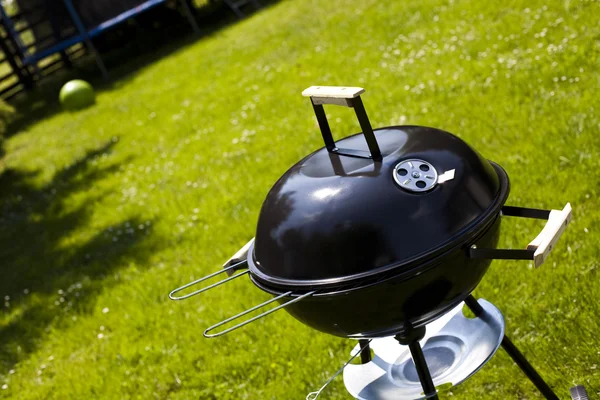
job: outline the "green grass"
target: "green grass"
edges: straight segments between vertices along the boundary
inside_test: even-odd
[[[509,335],[563,399],[573,383],[586,384],[593,397],[600,389],[599,250],[600,116],[600,11],[598,2],[519,0],[492,3],[472,0],[403,2],[285,1],[186,46],[99,91],[97,106],[75,114],[57,113],[27,124],[4,143],[0,189],[0,296],[4,297],[0,327],[0,397],[16,399],[300,399],[320,386],[347,358],[353,342],[318,334],[281,312],[219,339],[203,339],[203,328],[268,298],[246,279],[181,303],[169,302],[166,294],[176,286],[213,271],[253,235],[260,205],[274,181],[292,164],[322,144],[309,102],[299,94],[312,84],[364,86],[367,90],[363,98],[373,125],[416,124],[438,127],[455,133],[505,168],[512,179],[511,205],[556,209],[571,201],[575,219],[545,266],[535,271],[524,262],[494,262],[475,294],[496,304],[505,315]],[[451,393],[458,399],[538,399],[542,397],[501,350],[483,370]],[[524,247],[542,226],[512,219],[503,226],[502,246]],[[358,129],[351,111],[329,107],[330,122],[338,138]],[[322,394],[325,399],[349,399],[340,377]]]

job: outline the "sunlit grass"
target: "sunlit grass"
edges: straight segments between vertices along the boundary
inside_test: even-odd
[[[512,179],[511,205],[558,209],[570,200],[575,219],[546,265],[535,271],[522,262],[495,262],[475,294],[496,304],[504,313],[510,336],[563,399],[573,383],[586,384],[592,395],[600,390],[598,277],[600,129],[600,31],[597,1],[546,2],[542,1],[479,2],[475,1],[363,2],[315,1],[284,1],[186,47],[99,92],[97,106],[75,114],[59,113],[32,125],[6,141],[0,181],[0,293],[3,305],[0,327],[0,397],[19,399],[157,398],[174,399],[301,399],[317,388],[346,361],[355,342],[318,334],[281,312],[227,336],[209,341],[201,336],[205,327],[269,298],[246,279],[178,304],[168,300],[167,293],[176,286],[215,270],[253,235],[259,208],[271,185],[295,162],[323,144],[309,102],[299,94],[313,84],[364,86],[363,99],[373,125],[414,124],[433,126],[453,132],[506,169]],[[533,399],[542,397],[501,350],[483,370],[451,393],[458,399]],[[523,247],[536,235],[542,225],[513,220],[504,225],[502,246]],[[333,131],[337,138],[357,131],[351,111],[328,108]],[[349,399],[339,377],[322,395],[327,399]]]

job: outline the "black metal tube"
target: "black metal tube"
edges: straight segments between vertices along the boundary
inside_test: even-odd
[[[504,336],[501,345],[513,360],[526,375],[529,379],[548,400],[558,400],[557,396],[512,342],[505,334]],[[474,295],[469,295],[464,301],[467,306],[476,316],[480,316],[483,312],[483,308],[481,306],[473,296]]]
[[[369,346],[370,341],[367,339],[360,339],[359,341],[359,345],[361,349],[361,364],[365,364],[371,361],[370,344]]]
[[[474,246],[469,249],[469,257],[475,259],[495,259],[518,260],[533,260],[534,256],[535,250],[511,249],[477,248]]]
[[[483,308],[481,306],[473,296],[471,293],[464,301],[468,308],[478,317],[484,312]]]
[[[427,396],[435,394],[427,399],[439,400],[436,389],[434,385],[423,353],[420,345],[418,341],[414,341],[409,344],[410,352],[422,387],[425,395]]]
[[[529,208],[518,207],[512,206],[503,206],[502,211],[503,215],[527,218],[540,219],[545,220],[549,219],[550,214],[550,210],[546,210]]]
[[[326,148],[331,152],[336,148],[335,144],[329,124],[325,113],[323,105],[319,104],[315,104],[313,103],[313,107],[322,135]]]
[[[352,106],[354,109],[360,125],[368,145],[373,160],[382,160],[382,155],[374,133],[367,115],[364,106],[360,97],[352,98]]]
[[[505,334],[501,344],[504,349],[529,379],[543,395],[547,400],[559,400],[558,396],[553,391],[532,366],[507,336]]]

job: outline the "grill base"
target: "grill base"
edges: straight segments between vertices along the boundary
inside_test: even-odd
[[[428,325],[425,337],[407,346],[399,344],[396,338],[390,337],[371,340],[370,346],[376,355],[370,362],[360,365],[348,364],[344,370],[344,382],[349,393],[357,399],[368,400],[424,399],[437,397],[435,390],[424,390],[428,385],[423,384],[423,373],[418,350],[422,349],[426,372],[430,375],[434,387],[439,391],[458,385],[471,376],[487,363],[500,346],[504,337],[505,323],[501,312],[491,303],[481,299],[477,302],[481,307],[482,311],[478,317],[470,319],[462,315],[463,302],[438,320]],[[353,351],[359,351],[359,345]]]

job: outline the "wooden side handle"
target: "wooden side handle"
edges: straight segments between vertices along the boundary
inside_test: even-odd
[[[564,231],[572,218],[572,209],[570,203],[567,203],[563,210],[551,210],[549,218],[540,234],[527,246],[527,250],[534,250],[534,257],[533,261],[536,268],[543,264],[546,259]]]

